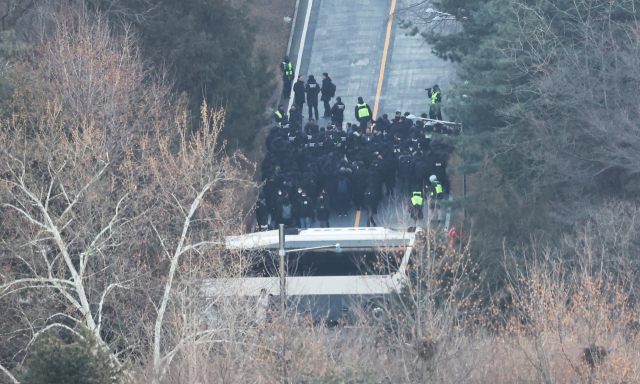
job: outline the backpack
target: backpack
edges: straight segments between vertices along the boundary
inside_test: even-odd
[[[399,170],[405,171],[409,171],[410,169],[411,163],[411,159],[407,156],[406,156],[402,158],[400,162]]]
[[[330,89],[329,96],[331,97],[335,97],[336,90],[336,86],[332,81],[329,85]]]
[[[338,193],[343,194],[344,194],[348,193],[348,189],[347,180],[345,179],[343,179],[338,182]]]
[[[283,205],[282,210],[282,218],[285,219],[291,219],[291,214],[292,212],[291,205]]]

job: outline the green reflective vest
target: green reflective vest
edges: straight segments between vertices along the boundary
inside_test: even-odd
[[[440,94],[440,91],[435,91],[432,95],[431,100],[431,104],[436,104],[438,95]]]
[[[422,205],[423,203],[423,199],[421,195],[421,192],[413,192],[413,196],[411,199],[411,201],[412,205],[416,206],[417,205]]]
[[[292,66],[291,62],[283,62],[283,67],[285,75],[289,76],[293,74],[292,70]]]
[[[431,196],[434,197],[434,191],[436,195],[443,193],[443,189],[441,184],[437,180],[433,182],[435,185],[435,187],[433,191],[432,189]]]
[[[278,110],[277,109],[275,113],[276,115],[279,119],[280,119],[284,118],[283,117],[282,113]]]
[[[358,118],[361,118],[370,116],[369,110],[366,103],[362,103],[364,104],[357,104],[358,112]]]

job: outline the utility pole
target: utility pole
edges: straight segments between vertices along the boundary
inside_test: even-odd
[[[285,321],[286,297],[286,280],[285,257],[286,253],[285,248],[285,243],[284,224],[279,224],[279,248],[278,252],[279,258],[280,290],[281,303],[281,313],[283,325]]]
[[[278,252],[279,258],[280,286],[280,305],[282,328],[282,361],[283,383],[288,384],[286,360],[286,340],[285,333],[287,329],[286,324],[286,280],[285,257],[286,253],[285,248],[285,243],[284,224],[279,224],[279,248]]]

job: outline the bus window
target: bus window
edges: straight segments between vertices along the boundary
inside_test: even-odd
[[[291,252],[286,255],[288,276],[339,276],[362,275],[387,275],[396,271],[402,259],[403,251],[377,252],[373,250],[367,251],[353,251],[345,250],[341,253],[312,251],[298,252]],[[276,252],[264,252],[262,256],[254,265],[250,274],[255,277],[270,276],[277,276],[279,259]]]

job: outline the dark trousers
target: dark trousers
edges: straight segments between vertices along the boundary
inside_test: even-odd
[[[409,195],[410,191],[410,176],[406,175],[401,175],[397,178],[399,179],[400,186],[399,184],[400,191],[404,194]]]
[[[393,195],[393,191],[395,187],[396,182],[395,175],[388,177],[384,180],[387,195]]]
[[[358,120],[359,122],[359,126],[362,130],[362,133],[364,133],[367,127],[369,121],[371,121],[371,117],[366,117]]]
[[[343,122],[343,118],[341,117],[332,117],[332,124],[336,126],[337,127],[342,127]]]
[[[356,192],[354,194],[354,202],[356,210],[362,210],[362,209],[364,205],[364,190],[359,190],[361,191],[356,190]]]
[[[377,223],[375,222],[373,210],[370,208],[369,207],[368,212],[367,227],[377,227]]]
[[[292,81],[290,80],[285,79],[284,81],[283,79],[283,87],[282,92],[284,100],[285,99],[289,99],[291,95],[292,87]]]
[[[348,193],[344,194],[338,193],[337,196],[337,208],[338,214],[342,215],[346,215],[348,212],[350,205],[350,197]]]
[[[441,103],[437,103],[433,104],[430,104],[429,118],[436,120],[434,119],[442,120],[441,107]]]
[[[323,100],[324,104],[324,117],[331,117],[331,107],[329,103],[329,100]]]
[[[312,104],[308,104],[309,116],[307,117],[312,118],[312,110],[315,110],[315,119],[318,120],[319,116],[317,104],[313,105]]]

